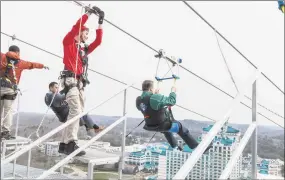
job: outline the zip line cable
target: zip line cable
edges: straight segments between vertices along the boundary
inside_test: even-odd
[[[235,87],[237,91],[238,92],[239,92],[238,88],[232,74],[226,59],[223,52],[221,47],[217,36],[217,32],[215,30],[215,35],[219,49],[222,56],[225,64],[227,68],[228,72]]]
[[[62,59],[62,57],[60,56],[43,49],[39,47],[26,42],[27,41],[19,40],[17,37],[17,41],[18,40],[25,44],[30,45],[33,47],[43,51],[56,57]],[[104,74],[89,68],[87,69],[98,74],[105,77],[115,81],[124,85],[126,85],[128,84],[124,82],[116,79]],[[210,120],[215,121],[214,119],[201,114],[184,107],[180,106],[181,105],[176,105],[176,106],[193,113],[202,117],[206,118]],[[133,86],[130,86],[134,89],[141,91],[142,90]],[[11,37],[11,36],[5,33],[1,32],[3,34],[9,37]]]
[[[23,43],[31,46],[42,51],[54,56],[61,59],[63,58],[60,56],[43,49],[37,46],[31,44],[25,41],[21,40],[17,38],[16,39]],[[89,68],[87,69],[89,70],[103,76],[113,80],[122,84],[126,85],[127,83],[121,81],[104,74]],[[184,107],[180,106],[181,105],[176,105],[176,106],[193,113],[201,116],[202,115],[202,117],[209,119],[213,121],[217,121],[213,119],[196,112]],[[272,122],[278,126],[282,128],[284,128],[283,127],[272,120],[264,115],[258,112],[258,114]],[[1,33],[9,37],[14,37],[10,35],[6,34],[8,33],[3,33],[1,30]],[[242,102],[241,102],[242,104],[250,109],[252,109],[252,108]],[[142,91],[140,89],[132,86],[132,88]],[[230,95],[227,93],[230,97],[234,98],[234,97]],[[279,116],[281,116],[280,114]]]
[[[145,43],[136,37],[119,27],[105,18],[104,17],[104,21],[105,21],[122,32],[129,36],[135,40],[139,42],[153,51],[157,53],[159,53],[159,51],[158,51],[149,45]],[[225,91],[221,89],[215,85],[201,77],[183,66],[179,66],[185,70],[211,86],[215,88],[221,92],[234,99],[234,96],[231,95]],[[236,50],[246,59],[248,59],[241,53],[228,41],[210,24],[205,20],[206,23],[218,34],[224,39]],[[258,105],[259,105],[265,109],[280,117],[284,119],[284,117],[266,107],[265,106],[258,103]],[[76,1],[72,1],[76,3],[76,5],[86,7],[81,3]],[[252,65],[256,68],[257,68],[253,63]],[[251,100],[247,95],[246,98],[250,99]],[[221,51],[222,55],[224,54]],[[196,12],[194,9],[192,10]],[[196,14],[200,16],[198,13]],[[235,83],[236,89],[237,87]],[[200,18],[204,19],[203,17]],[[249,62],[251,63],[250,60]]]
[[[182,1],[183,3],[197,15],[208,25],[215,31],[221,36],[219,37],[221,37],[234,49],[249,63],[256,69],[258,69],[256,65],[254,64],[242,53],[231,43],[218,31],[206,20],[190,5],[185,1]],[[279,87],[266,75],[262,72],[260,73],[273,85],[284,95],[284,91]]]

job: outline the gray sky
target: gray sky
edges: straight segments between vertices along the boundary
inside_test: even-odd
[[[136,2],[126,1],[90,1],[86,2],[98,6],[104,11],[107,19],[131,33],[156,49],[162,48],[170,55],[182,57],[184,66],[233,95],[236,93],[217,45],[214,32],[200,19],[180,1],[157,2],[145,1]],[[280,87],[284,88],[284,15],[277,9],[277,2],[221,2],[188,2],[229,40]],[[63,55],[62,39],[80,17],[82,9],[71,2],[57,1],[31,2],[1,1],[1,31],[10,34],[15,34],[18,38],[29,42],[56,54]],[[104,22],[103,44],[90,55],[90,63],[89,67],[100,72],[129,83],[137,82],[136,86],[140,87],[141,79],[154,79],[157,62],[153,52],[108,24]],[[9,45],[16,44],[20,46],[22,59],[43,63],[51,68],[51,71],[40,70],[24,71],[20,85],[22,89],[28,89],[22,97],[20,111],[44,113],[47,108],[44,102],[44,96],[48,89],[48,82],[57,80],[60,71],[63,67],[62,60],[17,41],[14,42],[9,38],[1,34],[1,51],[6,52]],[[179,104],[215,119],[222,119],[228,109],[231,99],[190,74],[181,69],[180,73],[181,79],[177,82],[178,94],[177,100]],[[124,86],[94,73],[88,72],[91,82],[86,91],[86,109],[98,104],[120,90]],[[238,86],[242,89],[244,81],[255,71],[250,65],[224,41],[220,37],[220,43]],[[284,116],[284,95],[271,85],[268,81],[261,77],[258,82],[258,101]],[[97,110],[93,114],[114,115],[122,115],[122,94]],[[241,104],[230,121],[237,123],[249,123],[251,119],[251,112]],[[135,90],[129,90],[127,108],[130,116],[142,117],[135,107],[135,98],[141,93]],[[196,115],[178,108],[173,108],[177,119],[189,118],[207,120]],[[86,25],[91,28],[89,43],[94,40],[98,21],[96,16],[91,16]],[[260,108],[261,112],[280,124],[284,125],[284,120]],[[161,92],[165,94],[169,93],[172,81],[167,81],[161,85]],[[159,75],[163,74],[168,70],[165,62],[161,61]],[[261,124],[273,125],[260,116],[258,120]],[[251,97],[251,87],[247,87],[247,95]],[[248,100],[244,100],[247,104],[251,104]]]

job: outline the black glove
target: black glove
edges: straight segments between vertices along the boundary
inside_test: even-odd
[[[97,6],[93,6],[92,9],[97,12],[97,14],[99,17],[98,24],[103,24],[104,16],[105,15],[104,12],[105,11],[103,11],[99,8]]]
[[[101,9],[96,6],[93,6],[92,9],[95,13],[96,14],[97,14],[98,16],[99,12],[101,12]]]
[[[105,16],[104,11],[100,11],[102,12],[99,12],[99,17],[98,24],[103,24],[104,16],[104,14]]]

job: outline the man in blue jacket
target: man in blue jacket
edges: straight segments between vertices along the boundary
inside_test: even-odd
[[[46,93],[45,100],[46,105],[48,106],[51,104],[50,108],[52,109],[58,118],[60,122],[66,122],[69,112],[69,107],[66,101],[64,100],[66,99],[65,94],[59,93],[58,92],[58,83],[56,82],[52,82],[49,84],[49,88],[50,92]],[[87,132],[92,129],[94,129],[95,133],[97,133],[103,130],[104,128],[96,125],[93,120],[89,115],[84,115],[81,119],[80,117],[79,125],[81,126],[85,125]],[[67,154],[66,149],[65,151],[66,144],[62,142],[61,142],[59,146],[59,153],[62,153]],[[79,153],[78,156],[83,155],[85,154],[83,150],[82,153]]]

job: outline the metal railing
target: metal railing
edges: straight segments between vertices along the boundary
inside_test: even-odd
[[[212,141],[215,136],[220,132],[220,130],[224,125],[230,118],[230,116],[233,110],[235,110],[241,101],[241,99],[244,95],[247,86],[248,87],[250,86],[247,84],[255,84],[256,86],[256,80],[259,76],[261,71],[257,70],[254,75],[254,76],[250,78],[246,84],[244,85],[244,89],[241,89],[233,101],[228,111],[222,120],[217,121],[208,133],[206,137],[202,140],[202,142],[198,145],[190,156],[182,166],[173,178],[174,179],[185,179],[192,169],[203,154],[203,153]],[[252,99],[256,102],[256,97]],[[254,110],[256,114],[256,108],[254,109],[253,107],[253,112]],[[253,156],[257,156],[257,154],[253,154]],[[230,168],[228,171],[231,170]]]
[[[237,148],[234,152],[227,165],[220,176],[219,179],[226,179],[229,177],[232,170],[235,166],[235,164],[239,159],[240,155],[241,156],[244,149],[250,138],[251,136],[252,140],[252,150],[251,148],[252,154],[252,162],[251,179],[257,179],[257,91],[256,93],[257,87],[257,81],[255,81],[252,86],[252,122],[250,126],[249,126]]]
[[[5,159],[1,161],[1,167],[16,159],[20,156],[46,140],[53,135],[57,133],[61,130],[65,128],[76,121],[76,120],[85,115],[91,111],[99,107],[115,97],[124,91],[124,102],[123,117],[116,121],[90,140],[85,144],[69,155],[64,159],[47,171],[46,171],[38,178],[42,178],[45,177],[50,174],[61,166],[65,164],[68,160],[75,156],[77,153],[86,148],[90,145],[95,141],[112,129],[121,122],[124,121],[124,129],[122,135],[122,144],[124,147],[125,143],[126,127],[126,93],[128,88],[132,87],[135,83],[128,85],[127,85],[121,90],[106,100],[95,106],[86,111],[85,111],[74,117],[69,120],[53,130],[43,136],[39,138],[22,149],[16,152],[12,155]],[[121,180],[122,173],[120,171],[122,170],[123,166],[124,152],[125,148],[123,147],[122,150],[122,154],[120,160],[120,161],[119,176]]]
[[[124,125],[122,139],[122,154],[120,160],[121,162],[119,168],[119,177],[121,180],[123,165],[123,161],[125,146],[126,119],[126,90],[130,87],[138,89],[133,86],[129,85],[121,91],[97,106],[81,113],[42,137],[33,142],[32,143],[1,162],[1,166],[5,165],[18,157],[24,153],[31,150],[31,149],[61,130],[65,128],[78,119],[84,115],[100,106],[119,94],[124,90],[124,102],[123,117],[118,120],[112,124],[85,144],[47,171],[46,171],[38,178],[43,178],[47,176],[66,163],[70,159],[75,156],[78,152],[88,147],[92,143],[112,129],[121,122],[124,121]],[[194,166],[197,161],[201,157],[202,153],[210,143],[215,135],[217,134],[220,129],[229,119],[232,111],[240,102],[244,105],[246,105],[240,101],[244,94],[240,92],[237,97],[234,98],[233,103],[230,108],[224,119],[216,122],[216,124],[212,128],[205,139],[199,145],[194,151],[190,157],[174,177],[174,179],[178,178],[181,179],[185,178]],[[241,144],[236,150],[220,178],[227,178],[229,175],[236,161],[242,152],[246,144],[249,140],[251,135],[253,139],[252,149],[253,149],[252,177],[256,177],[256,173],[257,141],[256,137],[257,133],[256,128],[256,117],[257,113],[256,106],[256,75],[253,86],[252,107],[253,122],[247,130],[240,144]],[[189,69],[183,68],[187,71],[200,78],[200,77],[188,70]],[[197,113],[183,107],[178,106],[193,113]],[[114,80],[124,84],[126,84],[122,82],[114,79]],[[110,24],[114,25],[108,21]],[[152,50],[157,51],[152,48]],[[54,55],[58,57],[57,55],[53,54]],[[208,82],[202,79],[209,84]],[[258,113],[259,114],[263,116],[262,114]],[[208,118],[212,120],[214,119]]]
[[[40,176],[36,179],[43,179],[54,172],[56,170],[67,163],[69,160],[75,156],[81,151],[85,149],[91,145],[94,142],[100,138],[115,127],[123,121],[124,121],[124,126],[122,136],[122,151],[120,160],[119,173],[119,179],[123,178],[122,177],[122,172],[124,161],[125,146],[126,126],[126,119],[127,121],[126,114],[126,105],[127,89],[133,85],[129,85],[125,88],[124,89],[124,101],[123,112],[123,116],[105,129],[86,143],[80,147],[72,153],[59,162],[47,171],[46,171]],[[112,98],[115,97],[114,95]],[[90,174],[89,171],[88,174]],[[120,93],[122,92],[121,90]],[[88,171],[90,170],[89,168]]]
[[[46,171],[40,176],[36,179],[43,179],[54,172],[56,170],[67,163],[68,161],[81,151],[85,149],[98,139],[100,138],[115,127],[116,126],[123,121],[126,121],[126,116],[123,116],[105,129],[97,135],[93,137],[93,138],[83,145],[81,146],[69,155],[55,165],[53,167]],[[122,153],[124,150],[123,148]],[[125,134],[125,133],[126,132],[122,133]],[[122,157],[121,159],[123,159]],[[123,161],[122,162],[123,164]]]

